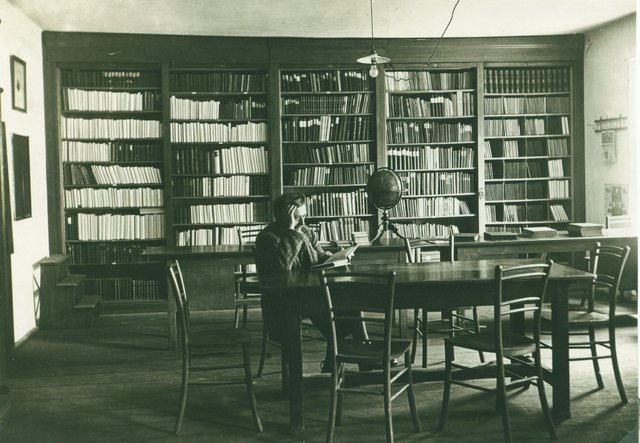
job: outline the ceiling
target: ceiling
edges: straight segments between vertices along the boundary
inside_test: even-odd
[[[371,37],[369,0],[8,0],[45,30],[49,31],[231,36],[304,37]],[[636,0],[459,0],[452,23],[446,33],[446,37],[465,37],[547,35],[580,33],[636,12]],[[373,0],[374,35],[381,38],[403,37],[424,38],[440,37],[445,28],[457,0]]]

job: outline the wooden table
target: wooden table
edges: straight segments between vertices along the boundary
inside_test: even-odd
[[[350,265],[351,270],[385,273],[391,270],[396,271],[396,304],[398,308],[409,308],[426,307],[431,310],[442,309],[454,309],[460,306],[488,306],[493,304],[494,267],[498,264],[509,266],[532,261],[519,259],[489,260],[406,264],[402,263]],[[297,435],[304,431],[303,406],[301,331],[300,324],[303,308],[318,301],[320,296],[317,273],[279,273],[259,277],[262,289],[286,296],[287,349],[290,432]],[[552,337],[553,343],[552,370],[549,374],[549,381],[553,387],[552,413],[556,419],[570,418],[570,386],[568,336],[568,300],[567,289],[572,284],[587,284],[594,278],[593,274],[555,263],[550,278],[549,291],[552,295]],[[413,374],[416,380],[420,379],[420,369],[416,369]]]

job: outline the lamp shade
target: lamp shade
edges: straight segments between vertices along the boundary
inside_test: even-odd
[[[390,58],[378,55],[374,48],[369,55],[357,59],[357,62],[363,64],[382,64],[390,62]]]

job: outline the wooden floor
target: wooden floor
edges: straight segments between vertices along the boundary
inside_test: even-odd
[[[0,424],[0,442],[214,442],[262,441],[267,442],[324,442],[328,403],[328,378],[318,374],[325,345],[312,327],[305,327],[305,416],[306,430],[304,437],[293,437],[288,434],[288,404],[280,389],[279,352],[274,346],[265,376],[255,382],[265,433],[258,436],[254,430],[243,386],[221,386],[202,384],[191,387],[184,424],[178,437],[171,434],[179,395],[180,353],[166,350],[165,317],[160,314],[101,316],[92,330],[38,331],[18,348],[10,368],[9,392],[10,409]],[[637,377],[637,332],[635,318],[624,315],[618,333],[622,369],[630,404],[620,405],[610,364],[606,360],[602,365],[606,389],[597,390],[590,362],[572,364],[572,418],[557,426],[559,441],[579,443],[637,441],[638,402]],[[491,395],[454,387],[446,429],[442,433],[436,430],[442,392],[442,382],[417,384],[418,403],[423,433],[413,434],[407,403],[402,396],[394,402],[394,430],[397,441],[469,442],[500,441],[502,434],[501,418],[494,411],[494,401]],[[335,442],[363,442],[384,441],[384,425],[381,398],[372,398],[346,397],[343,423],[336,431]],[[549,441],[535,389],[511,394],[509,401],[515,441]],[[200,324],[232,325],[232,311],[194,313],[194,322]],[[440,338],[434,337],[430,344],[432,365],[439,364],[442,357]],[[260,323],[258,311],[253,311],[251,328],[257,330],[253,365],[257,368]],[[201,381],[214,381],[235,375],[228,372]],[[635,304],[630,304],[626,311],[635,312]]]

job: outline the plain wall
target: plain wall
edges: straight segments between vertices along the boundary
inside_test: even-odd
[[[636,15],[629,16],[602,26],[585,34],[584,67],[584,87],[586,190],[586,221],[605,224],[605,184],[617,184],[627,186],[629,191],[629,212],[633,217],[634,226],[637,226],[637,163],[636,130],[634,108],[636,94],[635,87]],[[601,134],[594,131],[594,121],[604,117],[615,117],[621,115],[627,118],[628,128],[614,132],[617,151],[617,162],[607,162],[603,160]]]
[[[13,306],[14,329],[15,341],[21,340],[36,326],[33,278],[33,265],[48,254],[47,192],[45,174],[46,169],[44,113],[41,28],[6,0],[0,0],[0,87],[5,90],[2,95],[2,119],[6,124],[10,189],[12,197],[11,203],[13,223],[14,251],[12,258]],[[15,204],[13,200],[13,186],[14,182],[12,146],[11,140],[13,133],[29,137],[32,217],[15,221]],[[12,109],[10,59],[13,54],[26,62],[27,86],[27,113]]]

